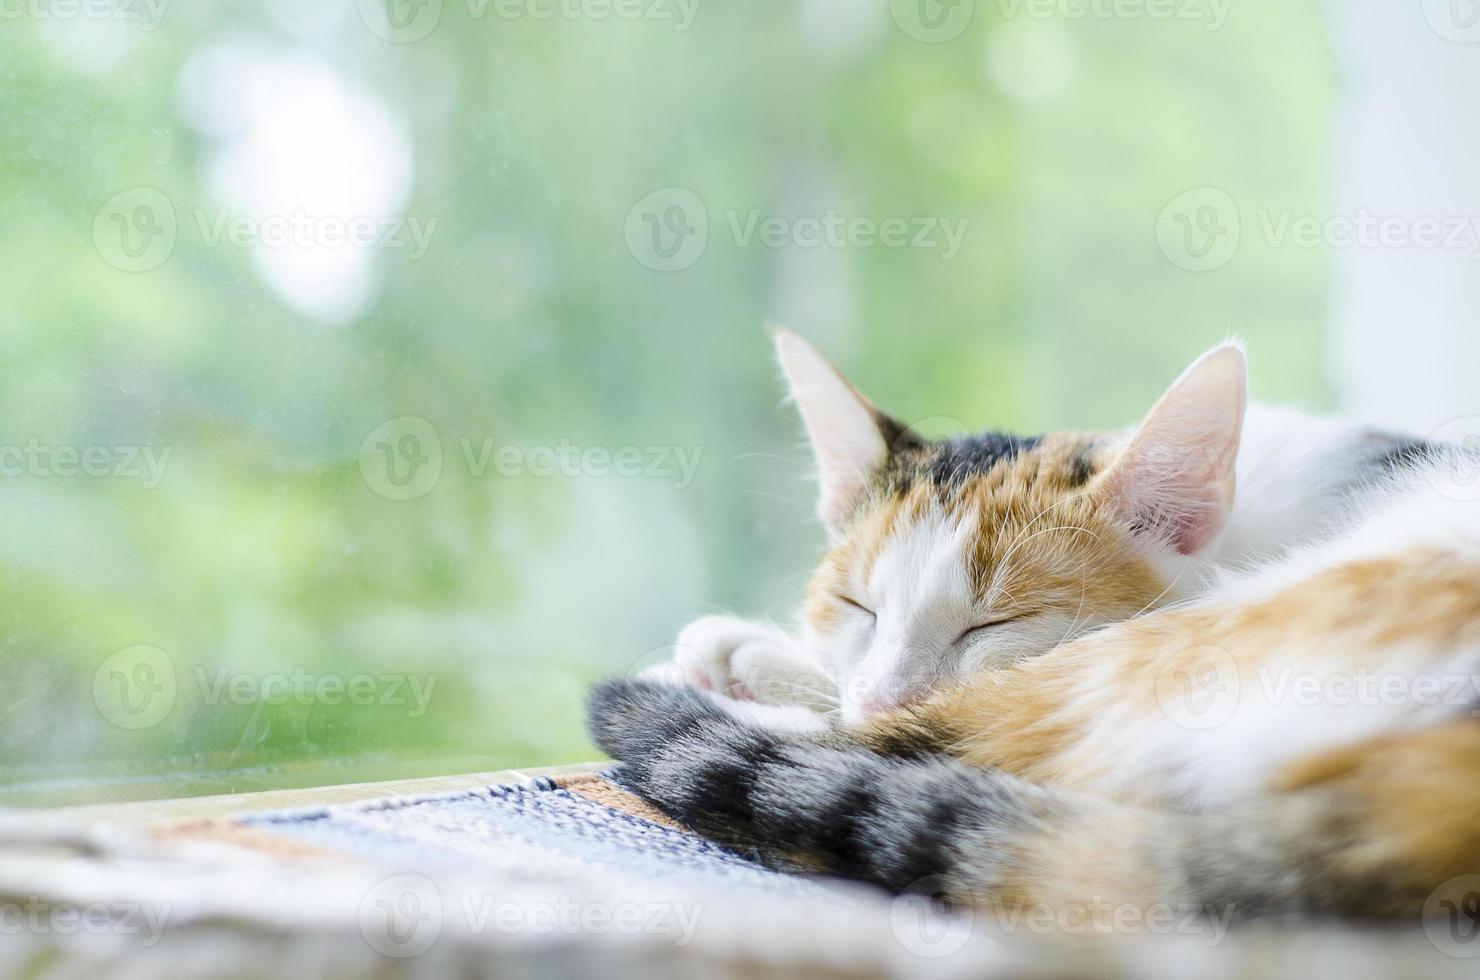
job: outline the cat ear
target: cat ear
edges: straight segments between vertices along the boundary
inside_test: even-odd
[[[818,514],[831,532],[841,526],[864,494],[870,475],[888,458],[890,435],[904,432],[904,427],[884,416],[841,375],[813,346],[794,333],[776,328],[773,338],[779,363],[789,385],[791,395],[800,410],[817,465],[820,488]]]
[[[1236,460],[1247,402],[1246,358],[1241,348],[1230,342],[1210,350],[1191,365],[1157,402],[1106,476],[1103,486],[1124,518],[1143,534],[1150,534],[1183,555],[1194,555],[1212,543],[1223,529],[1234,498]]]

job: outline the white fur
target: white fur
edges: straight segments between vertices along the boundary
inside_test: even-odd
[[[1262,652],[1257,664],[1235,667],[1238,651],[1208,652],[1215,688],[1212,713],[1192,725],[1175,699],[1167,711],[1150,713],[1106,698],[1104,692],[1118,689],[1110,667],[1086,669],[1080,696],[1102,703],[1098,722],[1073,754],[1078,764],[1100,774],[1097,789],[1108,795],[1148,796],[1195,807],[1215,806],[1256,794],[1283,765],[1308,754],[1472,714],[1480,703],[1480,645],[1472,637],[1437,646],[1412,642],[1384,648],[1363,643],[1359,627],[1316,647]],[[1297,550],[1264,567],[1225,577],[1223,582],[1195,604],[1235,604],[1298,589],[1301,582],[1328,569],[1353,562],[1429,548],[1475,565],[1480,588],[1480,507],[1441,495],[1434,485],[1443,461],[1411,472],[1405,480],[1375,494],[1351,529]],[[1191,685],[1184,689],[1189,699],[1199,694]]]
[[[836,527],[852,508],[874,468],[884,459],[888,449],[877,427],[871,407],[812,345],[788,331],[777,331],[773,337],[778,359],[809,436],[818,470],[819,496],[818,514],[829,529]]]
[[[1193,501],[1195,520],[1182,524],[1200,548],[1185,554],[1188,539],[1144,541],[1145,556],[1166,582],[1165,602],[1186,601],[1216,587],[1227,572],[1257,566],[1353,521],[1361,462],[1371,453],[1367,429],[1286,409],[1245,405],[1244,355],[1235,345],[1222,345],[1200,358],[1171,386],[1139,427],[1125,434],[1121,458],[1107,481],[1129,506],[1176,512],[1182,498]],[[977,529],[936,511],[891,537],[865,581],[851,583],[855,597],[878,616],[847,608],[841,627],[821,636],[809,629],[795,640],[773,627],[730,617],[709,617],[690,626],[680,638],[679,677],[690,684],[772,703],[840,712],[844,723],[856,723],[870,712],[918,697],[941,682],[1047,650],[1101,623],[1080,614],[1039,614],[962,637],[962,633],[992,617],[994,595],[976,603],[968,571],[969,544]],[[775,336],[778,354],[811,438],[819,469],[820,509],[826,523],[844,513],[885,451],[869,405],[808,343],[783,331]]]
[[[822,635],[808,629],[803,636],[803,649],[837,682],[842,720],[851,725],[876,712],[921,697],[942,683],[1049,649],[1093,624],[1074,616],[1038,615],[967,634],[992,618],[997,597],[991,589],[981,604],[976,599],[967,560],[977,531],[974,519],[954,520],[938,507],[890,538],[871,569],[867,581],[855,585],[858,599],[875,611],[876,619],[854,610],[851,623]]]
[[[936,512],[893,535],[880,554],[867,583],[859,583],[857,598],[879,614],[876,628],[870,631],[858,619],[824,637],[807,630],[798,644],[803,655],[836,680],[844,723],[857,723],[871,705],[887,707],[919,695],[940,682],[1045,651],[1102,623],[1079,615],[1044,614],[1009,623],[976,636],[963,650],[952,642],[961,632],[992,615],[990,594],[985,609],[974,603],[968,571],[969,543],[976,527],[948,522],[943,512]],[[1368,433],[1357,425],[1257,405],[1249,407],[1236,467],[1239,488],[1224,529],[1202,553],[1189,556],[1155,546],[1147,554],[1167,584],[1166,602],[1184,601],[1205,593],[1223,574],[1261,564],[1352,521],[1355,509],[1353,488]]]

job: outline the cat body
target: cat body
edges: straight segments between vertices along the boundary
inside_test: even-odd
[[[841,731],[818,724],[810,733],[727,710],[719,700],[686,687],[618,681],[592,696],[592,733],[623,763],[628,784],[665,811],[721,841],[760,853],[779,866],[857,878],[895,890],[923,888],[972,904],[1159,903],[1253,916],[1293,914],[1412,917],[1477,890],[1480,860],[1480,509],[1443,489],[1462,459],[1437,446],[1370,495],[1347,528],[1244,574],[1226,575],[1196,599],[1105,627],[1033,657],[938,688],[927,698]]]
[[[812,442],[821,487],[819,510],[831,544],[808,589],[802,628],[796,637],[768,624],[724,616],[702,618],[679,634],[675,674],[683,682],[766,704],[801,704],[854,721],[921,696],[934,686],[1041,652],[1096,627],[1200,594],[1223,572],[1264,561],[1348,523],[1356,501],[1422,447],[1415,441],[1285,409],[1246,405],[1243,354],[1234,346],[1218,347],[1187,369],[1137,429],[1094,433],[1064,432],[1029,438],[992,433],[930,443],[871,406],[810,346],[790,333],[776,334],[778,355]],[[1118,507],[1103,507],[1090,488],[1116,480]]]
[[[990,435],[932,445],[878,413],[808,348],[782,357],[817,454],[830,551],[810,586],[803,646],[838,686],[856,686],[833,715],[648,680],[607,683],[591,697],[591,731],[637,793],[699,831],[785,867],[946,894],[961,902],[1170,904],[1247,915],[1409,916],[1480,890],[1480,522],[1462,480],[1480,461],[1458,450],[1245,407],[1242,352],[1219,347],[1190,367],[1133,432],[1024,438]],[[758,632],[728,651],[726,671],[801,657],[770,627],[745,624]]]

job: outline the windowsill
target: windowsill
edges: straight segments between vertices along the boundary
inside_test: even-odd
[[[603,763],[582,763],[571,765],[476,773],[462,775],[337,785],[113,804],[97,804],[57,808],[47,811],[61,819],[81,822],[100,827],[143,827],[186,821],[223,818],[261,811],[351,803],[383,797],[443,793],[498,784],[523,783],[542,777],[589,772],[600,767]]]

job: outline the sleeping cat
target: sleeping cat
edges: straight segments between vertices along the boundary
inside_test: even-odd
[[[802,338],[782,330],[775,334],[776,352],[812,443],[820,485],[819,512],[831,545],[808,589],[803,634],[794,639],[772,625],[722,615],[702,618],[680,633],[671,678],[747,700],[839,711],[849,723],[917,698],[939,684],[1041,652],[1091,629],[1200,593],[1220,570],[1268,559],[1345,521],[1358,494],[1422,450],[1414,441],[1288,410],[1246,406],[1245,356],[1233,345],[1218,346],[1187,368],[1134,432],[1058,433],[1028,439],[995,432],[931,443],[875,408]]]
[[[1473,908],[1480,886],[1480,509],[1455,487],[1480,459],[1437,444],[1374,456],[1386,469],[1336,528],[1258,567],[1219,576],[1193,599],[1105,626],[1058,646],[1047,631],[1035,657],[1020,638],[1010,660],[842,729],[765,704],[738,706],[715,694],[649,680],[608,682],[590,701],[591,734],[622,766],[623,782],[670,815],[725,844],[754,851],[776,866],[861,879],[895,891],[922,888],[973,905],[1061,908],[1066,902],[1205,909],[1242,916],[1293,914],[1414,918]],[[1090,449],[1084,479],[1070,479],[1084,443],[1021,447],[954,484],[952,466],[931,477],[921,457],[831,512],[841,528],[878,527],[823,576],[814,628],[837,632],[873,655],[897,597],[860,589],[889,550],[879,535],[896,526],[950,527],[939,513],[963,495],[983,517],[1034,513],[1005,499],[988,512],[995,489],[1075,483],[1079,494],[1054,512],[1064,538],[1033,555],[1048,535],[974,547],[968,567],[987,635],[1042,612],[1037,590],[1084,586],[1106,610],[1128,610],[1172,571],[1158,562],[1206,548],[1228,506],[1226,462],[1238,422],[1186,406],[1162,421],[1164,401],[1119,454]],[[1190,433],[1188,460],[1143,451],[1148,433],[1161,440],[1180,427]],[[975,659],[999,641],[957,636],[960,659]],[[1210,368],[1229,372],[1233,356],[1215,351],[1178,384]],[[939,581],[926,561],[903,586]],[[1023,472],[1030,451],[1045,454],[1044,463]],[[874,603],[877,619],[846,602]]]

